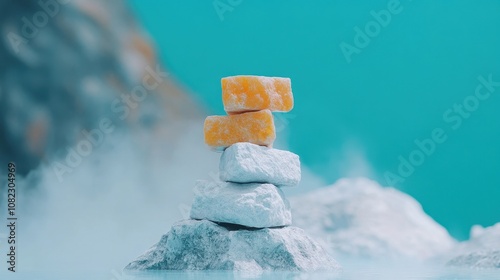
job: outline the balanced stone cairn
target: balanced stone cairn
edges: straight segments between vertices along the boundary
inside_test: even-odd
[[[292,216],[289,203],[280,188],[296,186],[301,178],[299,155],[286,151],[271,148],[276,136],[272,111],[287,112],[293,108],[293,98],[290,78],[285,78],[254,76],[235,76],[221,79],[224,106],[227,116],[210,116],[206,118],[204,126],[205,141],[213,150],[223,151],[220,161],[219,170],[220,182],[198,181],[195,187],[195,195],[190,214],[191,219],[177,223],[160,241],[144,254],[128,265],[125,269],[214,270],[226,269],[243,270],[337,270],[341,267],[315,242],[300,229],[292,226]]]

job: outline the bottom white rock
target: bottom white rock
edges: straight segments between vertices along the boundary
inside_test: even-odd
[[[159,242],[134,261],[127,265],[125,269],[134,270],[247,270],[255,271],[264,270],[283,270],[302,271],[325,270],[340,270],[339,264],[333,259],[315,242],[305,234],[303,230],[293,227],[254,229],[243,229],[233,225],[224,226],[205,220],[186,220],[175,224],[169,232],[163,236]]]

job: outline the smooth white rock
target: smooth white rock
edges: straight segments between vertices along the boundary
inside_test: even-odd
[[[448,259],[447,265],[452,266],[475,268],[495,268],[500,269],[500,222],[490,227],[485,228],[478,225],[473,226],[471,230],[471,237],[469,240],[459,243],[450,255]]]
[[[299,156],[288,151],[280,150],[261,146],[249,143],[236,143],[227,148],[221,156],[219,168],[220,179],[227,182],[246,183],[269,183],[278,186],[296,186],[300,181],[301,177],[301,173]]]
[[[340,265],[332,258],[315,242],[305,234],[303,230],[295,227],[269,228],[254,230],[240,229],[234,230],[206,220],[186,220],[175,224],[169,232],[163,236],[159,242],[124,268],[128,270],[231,270],[254,271],[276,270],[303,271],[325,270],[336,271],[340,270]]]
[[[383,187],[370,179],[341,179],[332,186],[317,190],[304,195],[290,198],[294,220],[294,225],[302,228],[319,242],[323,242],[325,248],[330,249],[334,257],[362,257],[370,259],[400,259],[423,260],[440,256],[454,247],[456,242],[442,226],[437,223],[424,212],[420,204],[413,198],[393,188]]]
[[[205,219],[217,222],[236,224],[255,228],[286,226],[291,224],[292,217],[289,203],[280,189],[271,184],[241,184],[221,182],[197,181],[195,188],[195,195],[190,214],[191,219]]]

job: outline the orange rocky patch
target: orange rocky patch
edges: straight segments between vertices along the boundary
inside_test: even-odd
[[[244,113],[235,115],[223,116],[210,116],[206,118],[204,125],[204,130],[205,142],[213,148],[218,149],[224,148],[239,142],[248,142],[263,146],[272,146],[276,136],[273,118],[271,111],[267,110],[260,110],[262,111]]]
[[[255,76],[232,76],[232,77],[221,78],[223,104],[226,112],[230,114],[268,109],[272,111],[283,112],[289,112],[293,107],[293,96],[291,88],[291,80],[288,78],[273,77]]]

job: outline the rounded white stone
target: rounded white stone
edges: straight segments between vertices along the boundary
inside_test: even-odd
[[[301,177],[301,173],[299,156],[290,152],[261,146],[249,143],[244,142],[234,144],[227,148],[222,154],[219,167],[220,179],[227,182],[246,183],[269,183],[280,187],[287,186],[296,186],[300,181]]]
[[[190,217],[194,219],[205,219],[217,222],[237,224],[249,227],[261,228],[266,227],[274,227],[290,225],[292,221],[291,209],[288,201],[280,189],[271,184],[242,184],[219,182],[197,181],[195,189],[195,195],[191,210]]]

